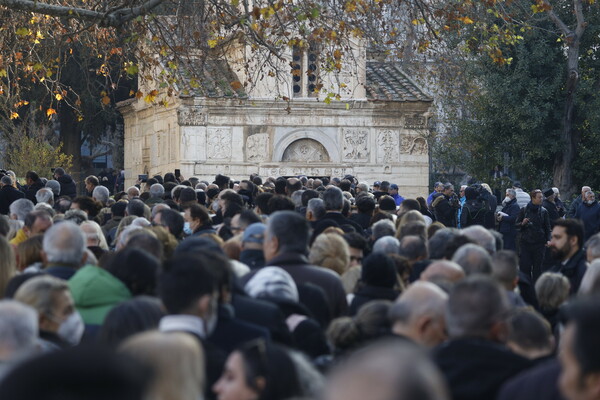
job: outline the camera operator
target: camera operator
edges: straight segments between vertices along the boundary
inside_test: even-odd
[[[546,247],[549,243],[551,236],[551,228],[549,214],[547,210],[542,206],[543,200],[543,194],[541,190],[537,189],[531,192],[531,201],[524,207],[520,211],[516,221],[517,228],[521,229],[520,248],[520,268],[522,272],[532,277],[535,282],[540,275]]]

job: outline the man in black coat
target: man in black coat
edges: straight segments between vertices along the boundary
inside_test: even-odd
[[[516,225],[521,228],[520,247],[520,269],[526,274],[532,277],[534,283],[541,274],[541,269],[544,258],[546,247],[550,240],[551,232],[550,220],[548,212],[542,205],[543,199],[543,195],[541,190],[538,189],[531,192],[531,200],[526,206],[521,209],[516,221]]]
[[[73,199],[77,196],[77,191],[76,184],[70,175],[66,174],[63,168],[56,168],[54,171],[54,179],[60,183],[60,196],[67,196]]]
[[[503,236],[504,245],[504,249],[516,251],[517,249],[516,245],[517,229],[515,223],[520,210],[516,197],[516,192],[513,188],[506,189],[506,193],[503,203],[502,201],[503,209],[497,214],[497,219],[499,223],[498,230]]]
[[[510,351],[504,344],[508,313],[510,308],[506,295],[496,282],[487,276],[477,275],[468,278],[456,284],[449,296],[446,312],[447,329],[450,340],[435,349],[433,357],[435,362],[446,377],[453,400],[471,400],[494,399],[502,384],[512,377],[531,366],[529,360]]]
[[[580,220],[574,219],[557,220],[553,229],[550,244],[550,249],[557,262],[549,271],[554,272],[561,273],[569,279],[571,286],[570,293],[573,294],[577,293],[583,277],[587,268],[586,255],[583,249],[583,226]]]
[[[363,229],[362,226],[353,220],[347,218],[341,213],[344,206],[344,197],[342,191],[336,187],[331,187],[323,192],[322,198],[327,212],[319,221],[331,220],[335,221],[341,228],[344,225],[350,225],[359,233],[363,233]]]
[[[7,215],[9,214],[9,208],[12,203],[17,200],[25,197],[25,194],[17,189],[13,185],[14,183],[10,175],[4,175],[0,180],[0,214]]]
[[[308,248],[309,232],[308,221],[294,211],[278,211],[270,216],[265,234],[263,250],[267,266],[276,266],[280,267],[290,274],[298,287],[309,283],[320,287],[326,295],[327,303],[321,306],[331,310],[333,318],[344,315],[348,306],[345,293],[339,275],[330,270],[310,264],[306,256]],[[260,268],[247,274],[241,279],[241,283],[245,285]],[[314,306],[305,304],[311,311]]]
[[[26,174],[26,182],[27,184],[25,192],[25,197],[30,200],[35,204],[38,202],[35,196],[38,190],[44,188],[44,184],[41,180],[36,172],[32,171],[28,171]]]
[[[443,224],[447,227],[457,227],[457,211],[460,207],[458,199],[454,192],[454,186],[447,182],[443,187],[443,193],[435,198],[432,203],[432,207],[437,221]]]

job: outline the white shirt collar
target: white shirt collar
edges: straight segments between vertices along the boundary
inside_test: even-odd
[[[180,331],[189,332],[195,334],[202,338],[206,338],[206,334],[203,320],[201,318],[191,315],[168,315],[161,318],[159,325],[159,331],[164,332]]]

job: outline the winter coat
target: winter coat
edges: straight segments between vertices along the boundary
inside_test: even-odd
[[[600,204],[595,200],[591,205],[583,203],[579,206],[575,212],[574,218],[580,219],[584,225],[584,242],[588,240],[592,236],[600,230]]]
[[[551,231],[549,215],[547,210],[541,206],[535,206],[530,202],[528,205],[521,209],[516,221],[517,228],[520,228],[521,232],[521,242],[529,244],[538,244],[545,243],[551,239]],[[530,223],[524,226],[520,225],[525,218],[528,218]]]

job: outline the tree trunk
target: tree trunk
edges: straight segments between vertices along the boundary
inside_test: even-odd
[[[564,194],[565,198],[569,198],[575,191],[572,172],[572,165],[577,149],[580,140],[573,127],[574,121],[575,96],[579,77],[578,68],[579,46],[580,41],[579,37],[574,37],[572,41],[567,53],[568,58],[567,62],[568,68],[566,84],[564,114],[563,114],[561,138],[562,150],[556,154],[553,175],[554,185],[559,188],[560,192]]]
[[[67,106],[63,106],[58,113],[60,124],[60,140],[63,144],[63,153],[73,156],[73,165],[70,172],[73,178],[76,182],[80,182],[82,178],[81,175],[81,133],[80,131],[72,109]]]

